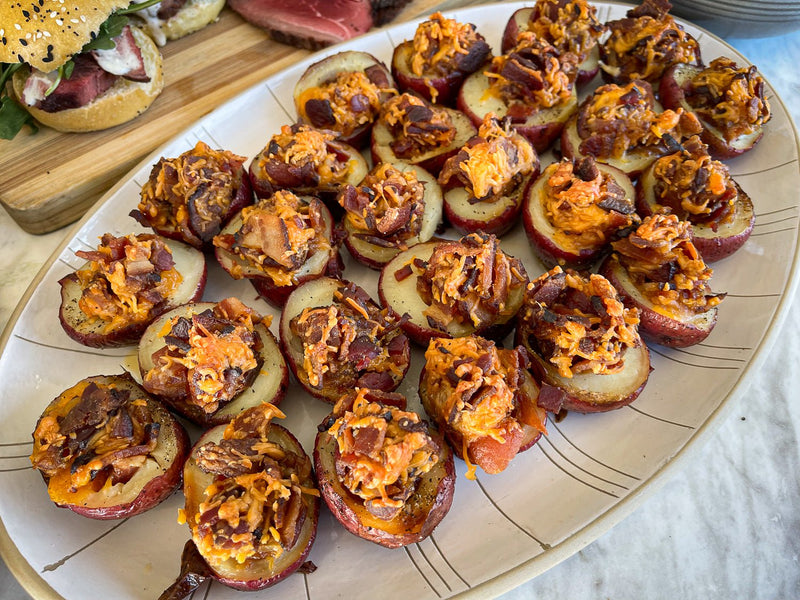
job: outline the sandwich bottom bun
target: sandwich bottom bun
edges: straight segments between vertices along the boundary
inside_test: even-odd
[[[146,73],[150,78],[150,82],[136,82],[120,77],[113,86],[85,106],[53,112],[47,112],[20,102],[40,124],[64,132],[83,132],[103,130],[130,121],[145,111],[162,91],[164,84],[162,57],[159,49],[151,38],[137,27],[131,27],[132,32],[137,44],[141,50]],[[13,75],[12,86],[17,99],[21,99],[26,79],[31,71],[26,67],[17,70]]]
[[[152,22],[148,20],[146,28],[161,46],[168,40],[175,40],[202,29],[215,20],[225,5],[226,0],[188,0],[178,13],[165,21]],[[164,37],[164,41],[159,40],[160,35]]]

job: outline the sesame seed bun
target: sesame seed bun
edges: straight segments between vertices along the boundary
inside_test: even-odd
[[[87,105],[77,108],[52,112],[48,112],[29,106],[24,106],[39,123],[62,132],[80,132],[102,130],[124,123],[134,118],[146,110],[160,93],[164,86],[162,59],[159,49],[150,37],[136,27],[130,27],[137,44],[141,50],[146,73],[151,79],[147,82],[137,82],[122,78],[118,78],[114,85]],[[22,96],[25,82],[31,71],[26,67],[17,70],[13,75],[12,82],[13,91],[19,100]]]
[[[129,0],[49,0],[19,0],[14,2],[6,1],[0,3],[0,62],[13,63],[22,62],[46,72],[52,71],[62,65],[81,49],[113,12],[130,4]]]

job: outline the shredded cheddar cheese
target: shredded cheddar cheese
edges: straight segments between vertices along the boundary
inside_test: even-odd
[[[569,52],[575,55],[580,63],[586,59],[591,49],[595,47],[605,28],[598,20],[596,15],[597,9],[585,0],[537,0],[527,24],[527,30],[532,32],[537,37],[551,44],[562,54]]]
[[[411,94],[405,93],[391,98],[383,104],[378,121],[385,124],[395,139],[391,144],[392,149],[397,156],[408,159],[437,148],[442,148],[452,143],[456,135],[456,129],[450,114],[443,108],[428,104],[420,98]]]
[[[458,57],[468,55],[470,48],[480,37],[471,24],[459,22],[453,19],[445,18],[440,12],[436,12],[427,20],[420,23],[417,27],[412,43],[413,52],[410,57],[409,66],[412,72],[418,76],[444,75],[458,69]]]

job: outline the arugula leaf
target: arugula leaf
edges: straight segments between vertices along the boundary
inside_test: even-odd
[[[35,131],[39,130],[33,118],[23,106],[9,96],[5,96],[0,102],[0,139],[5,139],[12,140],[27,123]]]
[[[84,45],[81,52],[86,52],[97,49],[112,49],[116,46],[113,38],[119,35],[129,20],[127,16],[116,13],[114,13],[103,23],[95,37]]]

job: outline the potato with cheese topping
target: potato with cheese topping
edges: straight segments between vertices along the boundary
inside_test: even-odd
[[[266,400],[278,405],[284,395],[288,384],[288,370],[273,334],[268,329],[272,317],[262,317],[233,296],[216,303],[190,303],[168,312],[152,323],[145,332],[139,345],[138,360],[144,388],[176,411],[195,423],[205,427],[229,422],[237,414]]]
[[[617,289],[626,306],[639,311],[640,317],[639,329],[645,337],[662,345],[673,347],[686,347],[703,341],[711,332],[716,322],[718,306],[726,294],[712,293],[709,282],[713,272],[706,264],[692,241],[691,223],[680,220],[675,214],[658,214],[646,218],[637,229],[624,238],[612,243],[614,250],[600,269]]]
[[[441,430],[457,455],[467,463],[467,478],[474,480],[477,466],[490,475],[504,470],[516,454],[531,447],[545,431],[546,411],[537,405],[539,386],[527,370],[528,358],[524,348],[506,349],[496,347],[495,343],[478,336],[473,335],[460,338],[432,338],[425,354],[425,365],[421,373],[419,392],[424,408]]]
[[[603,76],[606,81],[623,84],[635,80],[644,80],[656,85],[666,70],[676,64],[701,65],[700,45],[695,38],[684,30],[669,13],[672,6],[668,0],[645,0],[642,4],[629,10],[624,18],[612,21],[607,23],[610,34],[600,48],[600,64]]]
[[[339,522],[351,533],[385,547],[396,548],[419,542],[429,536],[447,513],[452,502],[455,482],[453,455],[441,436],[414,412],[406,410],[406,398],[399,394],[358,388],[340,398],[329,416],[320,424],[315,443],[314,460],[323,499]]]
[[[275,194],[243,209],[213,240],[217,261],[235,279],[248,278],[260,295],[275,306],[282,307],[292,290],[305,281],[325,275],[339,275],[342,267],[338,246],[334,240],[334,220],[325,204],[314,196],[298,196],[287,190],[278,190]]]
[[[569,269],[565,271],[557,266],[529,284],[524,304],[519,313],[515,341],[529,351],[532,371],[542,383],[539,405],[554,413],[564,409],[580,412],[600,412],[618,408],[632,402],[643,390],[650,373],[649,351],[638,334],[639,314],[635,308],[626,308],[616,290],[606,278],[597,274],[584,275]]]
[[[438,11],[426,20],[419,23],[412,40],[407,40],[395,46],[391,64],[392,73],[401,90],[410,91],[434,103],[451,106],[465,77],[479,69],[491,57],[491,49],[474,25],[445,17]]]
[[[87,261],[82,267],[60,279],[61,297],[59,320],[65,332],[76,341],[89,347],[110,347],[137,343],[147,326],[161,314],[179,305],[199,299],[205,287],[207,270],[203,254],[191,246],[150,234],[130,234],[122,237],[107,233],[102,236],[96,250],[78,250],[75,255]]]
[[[475,137],[471,138],[458,153],[447,160],[439,176],[438,180],[444,191],[444,215],[456,230],[464,234],[481,231],[486,234],[501,235],[509,230],[515,223],[521,209],[523,196],[527,187],[538,176],[540,165],[538,154],[528,140],[513,129],[508,119],[499,119],[492,114],[487,114]]]
[[[713,60],[708,66],[676,65],[664,73],[660,86],[660,95],[665,107],[675,109],[680,108],[695,113],[703,126],[701,136],[714,158],[722,160],[737,156],[752,149],[763,135],[763,127],[771,119],[771,111],[766,94],[766,83],[754,65],[739,67],[735,61],[725,57],[720,57]]]

